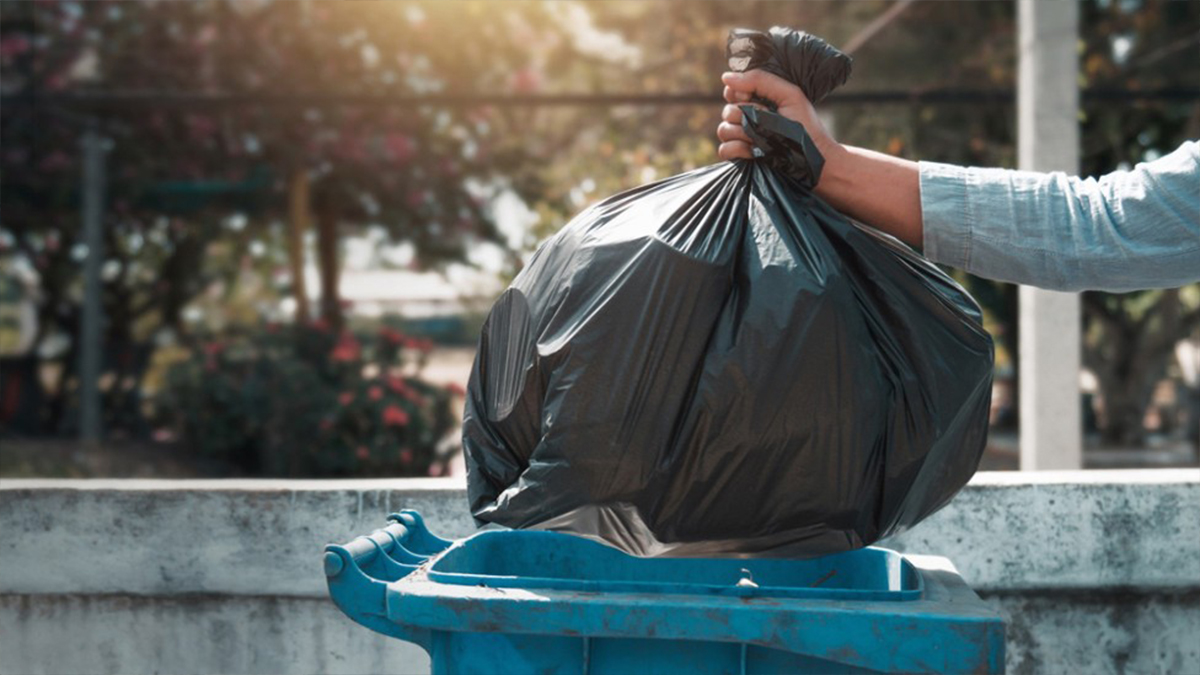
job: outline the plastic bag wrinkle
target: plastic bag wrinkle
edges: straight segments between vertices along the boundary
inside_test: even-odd
[[[813,194],[822,160],[802,126],[764,110],[746,114],[743,125],[768,151],[762,159],[726,162],[620,193],[582,212],[541,248],[511,286],[527,304],[528,325],[516,319],[515,296],[503,299],[486,321],[468,392],[463,429],[471,511],[479,522],[574,532],[643,556],[735,555],[806,556],[857,548],[912,526],[948,502],[973,474],[984,448],[991,388],[992,342],[980,325],[981,310],[953,280],[896,240],[851,222]],[[816,101],[849,75],[849,60],[810,36],[777,28],[768,33],[734,32],[729,55],[799,82]],[[512,411],[495,421],[488,410]]]

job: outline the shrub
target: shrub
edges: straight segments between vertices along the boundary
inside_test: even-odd
[[[421,380],[418,374],[432,346],[428,340],[417,340],[391,328],[382,328],[367,339],[345,330],[337,334],[321,322],[287,327],[270,325],[258,330],[233,334],[195,346],[191,356],[169,369],[157,406],[160,419],[172,425],[195,452],[233,464],[246,474],[273,476],[427,475],[440,472],[437,444],[455,426],[451,406],[454,392]]]

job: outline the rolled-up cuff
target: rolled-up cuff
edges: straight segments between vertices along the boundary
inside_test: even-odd
[[[932,261],[965,270],[969,263],[972,231],[967,191],[967,169],[952,165],[921,161],[919,165],[919,179],[923,226],[923,254]]]

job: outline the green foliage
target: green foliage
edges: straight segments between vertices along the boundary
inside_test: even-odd
[[[432,268],[463,259],[475,244],[499,239],[487,201],[501,189],[528,201],[545,191],[517,131],[524,120],[480,105],[458,107],[355,105],[351,98],[479,91],[538,84],[531,62],[545,63],[545,45],[568,51],[560,25],[548,19],[541,5],[522,3],[491,10],[489,3],[265,2],[201,0],[180,3],[60,0],[0,4],[0,74],[6,98],[0,129],[0,202],[4,203],[0,256],[22,261],[37,275],[37,348],[60,368],[44,398],[47,432],[64,432],[72,414],[84,251],[79,245],[80,135],[89,117],[114,141],[108,158],[103,295],[106,345],[143,352],[153,343],[246,321],[226,311],[255,283],[257,296],[240,305],[268,318],[293,286],[285,247],[289,179],[299,171],[311,176],[314,208],[335,214],[341,234],[381,230],[389,243],[411,245],[414,267]],[[24,101],[20,98],[116,91],[147,95],[97,109]],[[234,105],[163,105],[173,94],[242,96]],[[136,359],[111,358],[104,364],[105,376],[120,381],[141,381]],[[257,97],[301,95],[265,105]]]
[[[7,102],[0,123],[0,256],[19,258],[37,273],[37,345],[61,366],[41,419],[69,419],[80,291],[78,138],[86,115],[95,115],[115,143],[108,159],[110,208],[104,223],[106,345],[147,350],[154,340],[255,322],[291,290],[286,251],[287,185],[297,170],[311,176],[314,204],[338,213],[340,233],[382,230],[385,242],[411,245],[416,268],[461,260],[480,242],[500,240],[487,201],[500,192],[515,194],[536,215],[531,235],[515,247],[525,252],[593,201],[639,184],[713,162],[725,33],[733,26],[796,25],[843,45],[896,4],[883,0],[855,2],[460,2],[299,0],[152,2],[51,0],[0,3],[0,74]],[[885,89],[1002,89],[1016,86],[1015,4],[1009,0],[913,3],[858,49],[849,91]],[[1094,88],[1194,87],[1200,79],[1200,60],[1195,59],[1199,2],[1082,0],[1080,39],[1081,85]],[[834,98],[827,107],[840,141],[917,159],[987,166],[1015,165],[1015,110],[1011,105],[937,104],[839,105]],[[1200,115],[1194,101],[1132,103],[1109,98],[1084,101],[1081,173],[1094,176],[1172,149],[1184,138],[1200,136]],[[471,96],[614,93],[654,96],[711,91],[712,105],[492,106]],[[1011,357],[1017,340],[1015,287],[965,277]],[[61,105],[9,105],[7,96],[84,94],[95,91],[155,94],[98,109]],[[1092,354],[1135,325],[1129,312],[1102,321],[1092,302],[1085,305]],[[231,94],[239,103],[168,105],[160,94]],[[461,96],[468,100],[438,105],[380,105],[378,97]],[[105,367],[116,381],[141,381],[134,358],[111,358]],[[236,444],[246,423],[231,420],[224,444]],[[1144,390],[1123,374],[1109,386]],[[1179,301],[1161,294],[1147,297],[1158,303]],[[303,393],[308,371],[295,371]]]
[[[156,404],[163,422],[176,427],[190,446],[207,457],[226,461],[248,474],[274,476],[316,476],[429,475],[443,470],[437,452],[438,444],[455,425],[451,405],[455,392],[427,383],[412,373],[422,365],[431,344],[385,327],[366,341],[347,331],[337,335],[319,322],[313,325],[285,328],[271,325],[218,341],[206,342],[168,372],[164,389]]]

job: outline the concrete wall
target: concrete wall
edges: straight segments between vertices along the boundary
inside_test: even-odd
[[[449,479],[362,481],[73,481],[3,480],[0,489],[0,673],[427,673],[429,661],[418,648],[374,634],[347,620],[327,601],[320,554],[323,543],[344,541],[384,524],[384,515],[401,508],[420,509],[437,533],[453,538],[472,532],[460,483]],[[1200,470],[1076,473],[981,473],[945,510],[887,544],[900,550],[949,556],[972,586],[1009,616],[1009,673],[1200,673],[1200,495]]]

